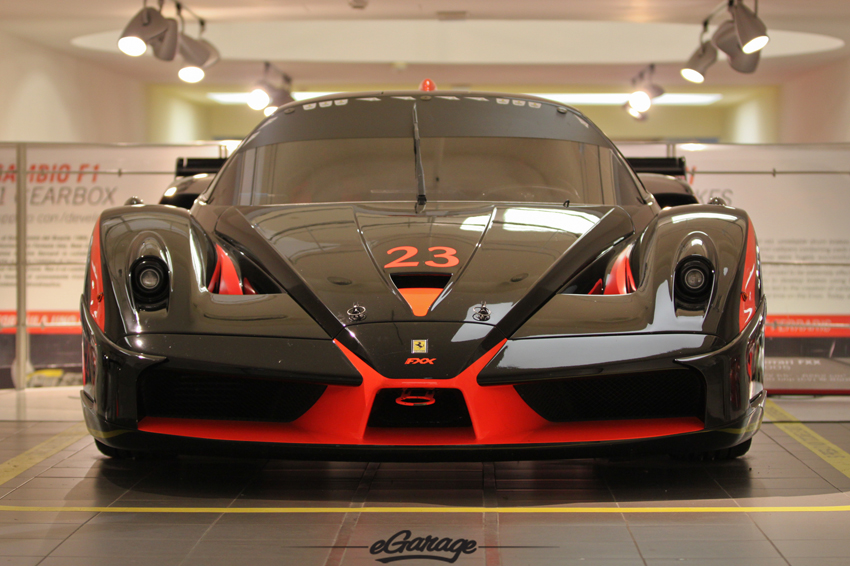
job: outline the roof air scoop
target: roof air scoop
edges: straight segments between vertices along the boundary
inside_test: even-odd
[[[425,274],[403,273],[401,274],[392,274],[391,278],[394,284],[410,307],[414,315],[420,317],[424,316],[428,313],[430,308],[445,288],[451,278],[451,273],[431,273]]]

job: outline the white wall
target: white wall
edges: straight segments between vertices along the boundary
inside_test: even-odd
[[[189,143],[209,139],[208,126],[208,113],[205,107],[193,103],[173,94],[169,89],[148,88],[147,104],[149,118],[146,131],[146,141],[153,143]]]
[[[112,142],[145,142],[145,101],[143,85],[140,81],[102,69],[94,64],[10,35],[0,32],[0,141],[83,142],[101,143]]]
[[[779,126],[778,105],[775,89],[769,88],[763,88],[759,94],[738,104],[732,110],[729,123],[730,131],[726,137],[731,143],[758,144],[777,143]]]
[[[780,106],[780,141],[784,143],[817,143],[850,142],[850,59],[845,59],[838,62],[816,68],[796,76],[783,85]]]

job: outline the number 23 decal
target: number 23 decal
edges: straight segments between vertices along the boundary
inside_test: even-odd
[[[432,252],[432,260],[423,262],[425,265],[433,267],[450,267],[458,265],[459,260],[456,256],[457,251],[453,248],[437,246],[428,248],[428,252]],[[417,267],[420,262],[416,261],[405,261],[415,256],[419,251],[416,247],[410,246],[401,246],[388,250],[387,254],[391,255],[398,252],[402,252],[402,255],[383,266],[386,269],[400,267]],[[433,261],[439,259],[445,261]]]

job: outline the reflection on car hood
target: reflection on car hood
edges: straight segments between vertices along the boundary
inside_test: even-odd
[[[240,212],[332,313],[345,325],[353,322],[346,313],[355,303],[366,308],[364,323],[395,321],[473,322],[474,308],[485,303],[490,312],[489,324],[496,324],[533,289],[540,279],[580,238],[592,230],[611,209],[624,216],[623,210],[604,206],[565,208],[561,206],[525,204],[429,203],[426,213],[414,215],[412,203],[344,203],[243,208]],[[413,274],[445,274],[451,277],[424,316],[416,316],[398,288],[398,281]],[[613,232],[609,238],[592,238],[600,251],[624,235]]]

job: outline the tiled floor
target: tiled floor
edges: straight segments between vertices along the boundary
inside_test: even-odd
[[[86,437],[0,484],[0,565],[26,566],[221,565],[379,565],[378,559],[420,556],[412,564],[442,564],[456,556],[458,565],[635,565],[812,566],[850,564],[850,478],[771,423],[765,424],[750,453],[738,461],[714,463],[680,462],[662,458],[633,461],[594,460],[447,464],[349,463],[182,458],[163,461],[117,461],[102,457]],[[0,421],[0,461],[6,461],[68,429],[73,423],[48,418],[50,411],[67,419],[75,408],[76,389],[47,392],[0,392],[0,418],[21,419]],[[844,451],[850,451],[850,405],[840,398],[829,402],[797,399],[777,402],[796,417],[811,411],[826,422],[807,422],[809,428]],[[405,552],[372,554],[369,549],[402,531],[409,531],[409,539],[428,536],[452,539],[430,554],[446,560],[425,559],[414,549]],[[497,511],[445,512],[459,506],[501,508]],[[388,547],[397,550],[405,536],[403,532]],[[101,507],[124,508],[121,512],[97,511]],[[337,507],[329,512],[293,512]]]

